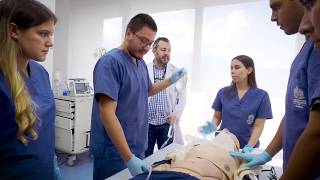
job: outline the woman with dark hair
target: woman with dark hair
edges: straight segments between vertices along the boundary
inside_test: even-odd
[[[257,87],[255,76],[255,69],[253,60],[249,57],[245,55],[240,55],[232,59],[231,64],[231,71],[232,81],[231,85],[220,89],[213,103],[212,107],[215,111],[212,120],[205,125],[199,128],[199,131],[204,134],[208,134],[214,132],[221,123],[220,129],[226,128],[237,137],[240,143],[240,147],[246,152],[250,152],[253,148],[259,146],[259,139],[262,133],[264,127],[265,119],[272,119],[272,112],[269,97],[267,92]]]
[[[55,179],[54,163],[54,129],[55,107],[54,100],[47,71],[38,63],[44,61],[47,55],[49,50],[53,45],[53,36],[54,26],[57,20],[56,16],[46,7],[36,0],[2,0],[0,3],[0,107],[1,111],[0,116],[0,180],[13,179],[30,179],[34,180],[41,179]]]

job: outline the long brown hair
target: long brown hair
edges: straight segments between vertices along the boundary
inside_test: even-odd
[[[26,87],[22,78],[19,73],[18,66],[18,58],[22,55],[22,51],[16,40],[12,39],[10,32],[10,25],[15,24],[20,30],[26,30],[30,28],[41,24],[50,20],[52,20],[56,23],[57,19],[51,10],[36,0],[2,0],[0,3],[0,73],[2,73],[6,80],[9,86],[15,107],[15,118],[18,128],[17,137],[22,143],[27,144],[28,142],[27,136],[31,136],[34,141],[39,135],[33,127],[37,120],[35,110],[35,106]]]

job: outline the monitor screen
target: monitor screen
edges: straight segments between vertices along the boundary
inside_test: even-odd
[[[75,83],[76,94],[84,94],[88,92],[88,85],[87,87],[86,83]]]

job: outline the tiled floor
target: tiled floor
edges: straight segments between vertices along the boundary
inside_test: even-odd
[[[92,180],[93,168],[93,161],[89,155],[88,151],[87,153],[83,153],[76,156],[76,159],[73,166],[69,166],[67,162],[68,160],[68,155],[67,155],[63,153],[57,153],[59,165],[61,170],[62,176],[62,180]]]

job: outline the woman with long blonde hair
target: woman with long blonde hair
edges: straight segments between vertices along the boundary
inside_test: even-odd
[[[54,127],[55,107],[54,100],[47,71],[38,63],[44,61],[49,50],[53,45],[53,36],[54,26],[57,20],[56,16],[45,6],[39,2],[34,0],[2,0],[0,3],[0,107],[1,111],[0,116],[0,180],[11,179],[54,179],[54,169],[53,165],[54,149]]]

